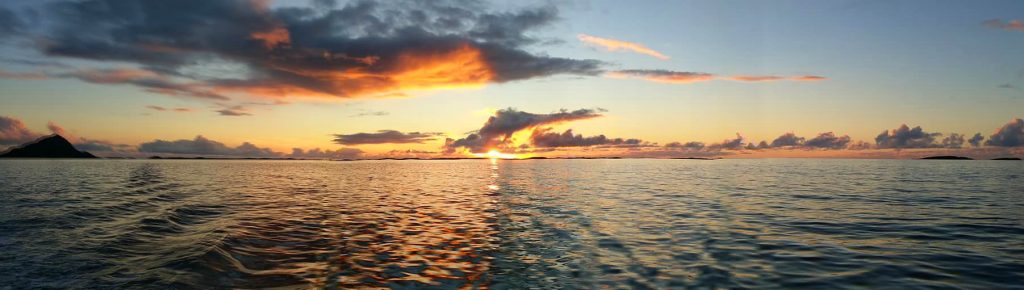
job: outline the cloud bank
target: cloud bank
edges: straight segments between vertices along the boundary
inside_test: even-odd
[[[86,0],[48,3],[38,12],[47,23],[31,36],[45,55],[91,60],[112,65],[131,64],[133,68],[108,68],[68,72],[62,76],[100,84],[128,84],[156,93],[207,99],[223,100],[238,94],[271,97],[317,97],[340,98],[377,97],[412,90],[470,87],[563,74],[594,75],[601,73],[599,61],[553,57],[529,52],[527,47],[543,41],[532,36],[558,19],[558,9],[552,5],[499,11],[485,2],[452,1],[353,1],[338,7],[330,6],[271,8],[266,1],[214,1],[196,0],[160,1]],[[4,18],[4,29],[15,27],[19,20],[13,16]],[[13,14],[4,9],[0,14]]]

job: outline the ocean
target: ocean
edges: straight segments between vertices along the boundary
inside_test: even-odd
[[[405,288],[576,289],[613,288],[653,289],[776,288],[834,289],[927,288],[1024,289],[1024,161],[764,159],[682,160],[623,159],[619,160],[490,160],[384,161],[106,160],[0,160],[0,288],[135,288],[139,289],[256,288]]]

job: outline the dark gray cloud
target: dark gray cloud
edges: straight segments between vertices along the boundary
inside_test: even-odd
[[[750,150],[756,150],[767,149],[771,148],[771,144],[770,146],[766,141],[763,140],[756,144],[754,143],[748,143],[745,149]]]
[[[293,148],[291,154],[287,155],[287,157],[297,158],[318,159],[348,159],[357,158],[365,152],[357,148],[341,148],[334,150],[326,149],[328,150],[322,150],[318,148],[307,150],[300,148]]]
[[[790,132],[791,133],[786,133],[778,137],[770,143],[770,147],[793,147],[802,145],[805,139],[806,138],[796,136],[794,133]]]
[[[0,6],[0,40],[1,40],[19,32],[23,27],[24,23],[17,15],[15,12],[8,9],[4,7]]]
[[[245,111],[243,108],[239,107],[231,107],[233,108],[228,108],[217,110],[215,110],[219,115],[224,116],[251,116],[252,114]]]
[[[719,143],[712,144],[706,147],[707,150],[737,150],[744,149],[744,139],[738,132],[735,139],[727,139]]]
[[[540,128],[552,124],[600,117],[603,109],[582,109],[571,111],[563,109],[557,112],[548,114],[535,114],[516,110],[511,108],[496,111],[494,116],[490,117],[479,130],[461,139],[447,139],[445,146],[447,152],[453,152],[457,148],[465,148],[473,152],[480,152],[488,150],[505,148],[510,145],[512,135],[516,132],[532,128]]]
[[[552,57],[528,52],[527,46],[541,42],[531,34],[558,20],[558,8],[551,6],[497,11],[484,2],[462,1],[352,1],[340,6],[322,1],[311,7],[270,8],[265,1],[216,1],[194,0],[160,1],[85,0],[51,3],[44,11],[48,22],[39,38],[42,52],[50,55],[109,62],[130,63],[166,78],[122,81],[161,93],[209,97],[212,91],[281,96],[287,95],[349,97],[372,96],[405,90],[513,81],[560,74],[593,75],[601,72],[599,61]],[[203,73],[203,63],[224,62],[238,68],[228,75]]]
[[[230,147],[220,142],[208,139],[200,135],[191,140],[187,140],[183,139],[171,141],[157,140],[140,144],[138,150],[139,152],[150,153],[163,153],[189,155],[202,155],[221,156],[244,157],[280,157],[283,153],[275,152],[268,148],[262,148],[250,143],[246,142],[236,147]]]
[[[333,142],[343,145],[381,144],[395,144],[418,143],[422,143],[434,140],[443,135],[442,133],[430,132],[413,132],[405,133],[394,130],[381,130],[374,133],[336,134]]]
[[[973,147],[977,147],[981,146],[981,141],[985,139],[984,138],[981,133],[976,133],[974,136],[969,139],[968,138],[968,143]]]
[[[0,116],[0,145],[18,145],[29,142],[41,137],[41,134],[33,132],[25,126],[25,125],[20,119],[4,116]]]
[[[228,100],[229,98],[201,85],[197,83],[185,83],[174,81],[169,77],[150,70],[132,69],[92,69],[88,70],[80,70],[53,75],[57,77],[62,77],[75,78],[85,82],[100,84],[127,84],[140,87],[149,92],[175,96],[193,97],[196,98],[214,100]]]
[[[875,138],[876,148],[883,149],[891,148],[893,149],[916,148],[931,148],[940,147],[935,140],[943,135],[940,133],[932,133],[926,132],[919,126],[911,128],[904,124],[897,128],[890,131],[886,130],[882,132]]]
[[[687,143],[673,142],[669,143],[664,146],[670,148],[676,148],[684,150],[689,150],[693,151],[705,149],[705,143],[696,141],[692,141]]]
[[[951,133],[950,135],[942,139],[940,143],[940,147],[949,148],[961,148],[966,141],[964,135],[956,133]]]
[[[837,149],[841,149],[846,148],[851,141],[850,137],[846,135],[841,136],[837,136],[834,132],[824,132],[815,137],[804,142],[803,145],[805,147],[814,148]]]
[[[542,148],[547,147],[580,147],[604,145],[623,146],[630,146],[645,145],[644,141],[636,139],[609,138],[604,135],[600,135],[585,137],[581,134],[574,134],[570,128],[562,133],[552,132],[550,128],[541,128],[533,131],[529,140],[533,146]]]
[[[985,145],[989,146],[1006,147],[1013,147],[1024,146],[1024,120],[1017,118],[1012,120],[1000,128],[985,141]]]

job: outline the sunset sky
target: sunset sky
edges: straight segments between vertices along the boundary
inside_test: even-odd
[[[369,158],[387,155],[458,156],[495,150],[542,156],[614,155],[664,157],[701,156],[898,157],[895,149],[989,157],[1022,154],[1024,132],[1024,5],[1022,1],[530,1],[511,4],[470,1],[136,1],[132,0],[16,1],[0,2],[0,149],[56,132],[100,156],[203,155]]]

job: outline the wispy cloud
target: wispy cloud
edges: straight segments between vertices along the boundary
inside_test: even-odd
[[[634,69],[630,70],[611,71],[605,75],[615,78],[636,78],[656,82],[666,83],[685,84],[710,81],[715,80],[727,80],[743,82],[766,82],[789,81],[820,81],[827,80],[827,77],[812,75],[781,76],[771,75],[745,75],[721,76],[709,73],[699,72],[691,72],[664,70]]]
[[[413,132],[405,133],[394,130],[382,130],[372,133],[337,134],[333,141],[338,144],[345,145],[383,144],[395,144],[418,143],[422,143],[435,140],[444,134],[433,132]]]
[[[160,106],[152,105],[147,105],[146,108],[157,111],[162,111],[183,112],[190,112],[194,111],[193,109],[184,107],[170,108],[168,108]]]
[[[667,60],[671,58],[642,44],[620,40],[598,37],[585,34],[580,34],[576,37],[581,41],[587,44],[598,46],[610,51],[630,51],[654,57],[663,60]]]
[[[982,22],[983,25],[988,27],[1006,30],[1024,31],[1024,23],[1020,20],[1009,20],[1005,22],[999,19],[993,19]]]

